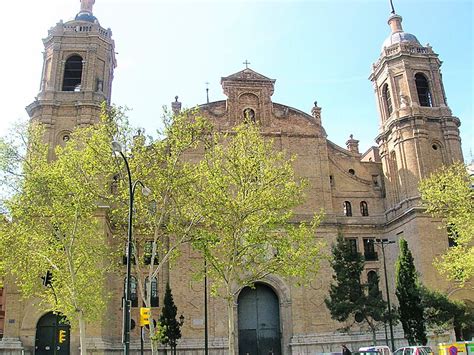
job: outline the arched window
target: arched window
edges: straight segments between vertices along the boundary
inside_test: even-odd
[[[421,73],[417,73],[415,76],[415,83],[416,85],[419,102],[420,106],[432,107],[432,101],[431,94],[429,90],[428,80],[427,80],[426,76]]]
[[[66,60],[63,80],[62,91],[80,91],[81,81],[82,77],[83,63],[83,58],[78,55],[73,55]]]
[[[369,293],[371,290],[378,291],[379,289],[379,280],[378,276],[376,272],[372,270],[367,273],[367,278],[369,290]]]
[[[136,277],[132,276],[131,275],[130,282],[130,295],[131,303],[132,307],[138,307],[138,288],[137,281]],[[124,292],[125,294],[126,286],[126,278],[124,281]]]
[[[159,305],[158,287],[157,278],[153,278],[150,287],[150,296],[151,294],[150,301],[150,306],[153,307],[158,307]],[[147,298],[147,296],[149,279],[148,276],[145,280],[145,294]]]
[[[343,204],[343,211],[345,216],[352,216],[352,214],[351,203],[349,201],[345,201]]]
[[[368,216],[369,214],[368,209],[368,205],[366,201],[361,201],[360,203],[360,207],[361,215],[364,216]]]
[[[393,110],[392,102],[390,93],[389,89],[388,84],[383,85],[382,94],[386,110],[387,116],[390,116],[392,114]]]

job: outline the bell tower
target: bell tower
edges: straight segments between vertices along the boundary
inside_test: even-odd
[[[40,90],[34,101],[26,109],[32,121],[40,121],[46,128],[46,140],[52,148],[69,138],[69,133],[77,126],[93,124],[98,121],[102,103],[110,104],[114,68],[116,64],[114,44],[111,30],[103,28],[93,13],[93,6],[96,0],[81,0],[80,10],[73,20],[65,23],[61,21],[49,30],[47,36],[43,41],[45,49],[43,53],[44,58]]]
[[[441,166],[463,160],[459,132],[460,120],[453,115],[447,104],[440,68],[442,63],[429,45],[423,46],[414,35],[404,31],[402,27],[402,18],[392,9],[392,13],[388,20],[391,32],[383,44],[380,57],[373,65],[370,79],[373,83],[380,119],[379,134],[376,139],[379,146],[386,180],[387,196],[387,209],[399,213],[417,205],[419,199],[418,184],[421,179],[426,177]]]

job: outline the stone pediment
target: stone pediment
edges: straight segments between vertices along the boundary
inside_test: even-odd
[[[230,75],[226,77],[222,77],[221,80],[221,84],[225,81],[256,81],[267,82],[272,84],[275,83],[275,79],[271,79],[248,68],[246,68],[246,69]]]

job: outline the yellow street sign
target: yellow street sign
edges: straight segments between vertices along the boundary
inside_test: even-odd
[[[151,312],[150,308],[145,307],[141,307],[140,310],[140,318],[139,325],[142,327],[150,324],[150,318]]]

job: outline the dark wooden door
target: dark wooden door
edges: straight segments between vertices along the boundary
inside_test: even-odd
[[[279,304],[278,297],[270,287],[262,284],[256,284],[254,289],[247,287],[243,289],[238,298],[238,323],[239,345],[239,355],[281,355],[281,340],[280,327]]]
[[[70,355],[70,327],[65,317],[51,313],[48,313],[41,317],[37,324],[35,344],[35,355]]]

